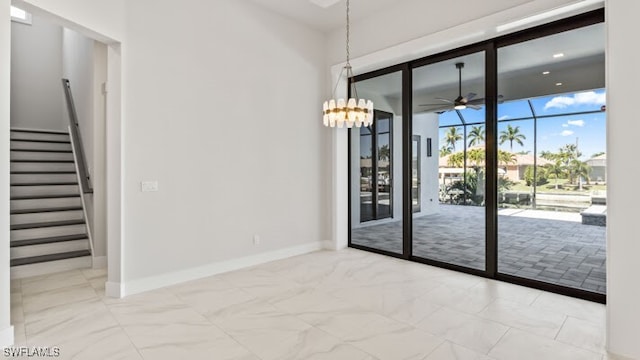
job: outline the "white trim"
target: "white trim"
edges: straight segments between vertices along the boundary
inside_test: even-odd
[[[105,284],[105,294],[107,297],[114,298],[122,298],[123,296],[123,287],[121,283],[119,283],[107,281]]]
[[[127,296],[152,290],[184,282],[198,279],[214,275],[244,268],[290,257],[304,254],[324,249],[323,242],[315,242],[307,244],[291,247],[236,259],[214,263],[174,272],[139,279],[131,280],[121,284],[120,295]],[[113,289],[107,292],[111,297],[110,292],[115,290],[116,284],[112,284]],[[110,283],[107,281],[107,288],[110,288]]]
[[[0,348],[8,347],[13,345],[14,343],[14,328],[13,326],[9,326],[9,327],[0,331]]]
[[[337,250],[335,244],[336,243],[332,240],[326,240],[322,241],[322,248],[326,250]]]
[[[107,268],[107,256],[93,256],[93,260],[92,267],[94,269],[102,269]]]

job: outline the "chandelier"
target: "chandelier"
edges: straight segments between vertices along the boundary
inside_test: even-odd
[[[345,124],[348,128],[365,126],[370,126],[373,122],[373,101],[358,98],[355,82],[350,80],[353,76],[352,68],[350,62],[350,49],[349,45],[350,35],[350,0],[346,0],[346,63],[338,79],[338,83],[346,71],[346,76],[351,85],[351,96],[346,102],[343,98],[335,100],[335,94],[338,84],[334,87],[333,98],[323,103],[323,122],[325,126],[336,127],[342,128]]]

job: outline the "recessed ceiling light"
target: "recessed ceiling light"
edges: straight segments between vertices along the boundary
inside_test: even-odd
[[[550,74],[550,71],[546,71],[542,72],[543,75],[547,75]]]
[[[23,20],[26,20],[27,18],[27,14],[25,10],[18,8],[14,6],[11,6],[10,9],[10,13],[11,17]]]
[[[564,54],[562,53],[555,53],[557,54],[553,54],[553,58],[559,58],[564,57]]]
[[[562,86],[564,84],[561,82],[559,82],[554,85],[558,86]]]

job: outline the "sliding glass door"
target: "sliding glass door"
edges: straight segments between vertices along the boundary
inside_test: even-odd
[[[364,98],[373,99],[375,106],[373,126],[350,129],[349,139],[350,143],[351,223],[351,231],[350,244],[357,246],[399,254],[403,254],[402,197],[402,148],[394,145],[402,143],[402,111],[401,107],[402,95],[402,72],[394,72],[357,82],[358,94]]]
[[[498,272],[502,274],[558,286],[604,294],[606,290],[606,203],[607,183],[606,174],[605,49],[605,26],[601,23],[499,48],[497,53],[498,71],[498,91],[504,95],[498,109],[498,152],[505,155],[499,158],[498,229]]]
[[[371,127],[350,130],[350,246],[402,258],[601,302],[605,302],[607,189],[606,116],[604,11],[599,10],[584,15],[354,77],[360,95],[375,102],[375,123]]]
[[[485,201],[484,196],[486,164],[485,159],[485,52],[476,52],[428,64],[413,69],[413,109],[412,124],[413,138],[421,142],[414,146],[413,172],[422,179],[418,206],[414,206],[413,227],[412,242],[413,256],[448,264],[480,270],[485,270]],[[428,156],[423,153],[415,153],[418,149],[434,146],[435,156]],[[425,139],[432,139],[428,145]]]

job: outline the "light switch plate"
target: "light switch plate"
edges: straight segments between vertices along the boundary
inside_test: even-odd
[[[141,191],[144,192],[153,192],[158,191],[158,182],[156,181],[142,181],[141,184]]]

